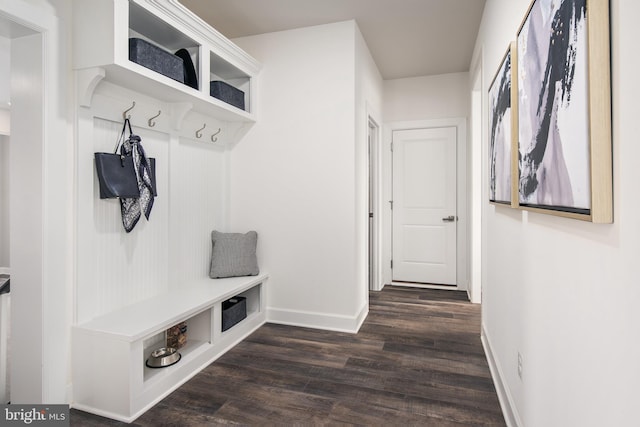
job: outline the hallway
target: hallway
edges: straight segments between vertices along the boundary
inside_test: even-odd
[[[382,292],[371,292],[370,313],[357,335],[271,324],[267,324],[216,361],[133,423],[139,426],[155,426],[160,425],[191,426],[239,423],[245,425],[285,424],[328,425],[335,424],[453,426],[502,426],[504,422],[480,339],[480,306],[468,303],[466,293],[385,286]],[[125,424],[72,410],[71,426],[104,426]]]

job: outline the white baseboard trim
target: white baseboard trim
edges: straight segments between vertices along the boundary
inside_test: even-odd
[[[353,316],[348,316],[305,311],[290,310],[273,308],[267,308],[267,322],[271,323],[310,328],[352,333],[357,333],[367,316],[369,309],[368,304],[364,304],[359,313]]]
[[[466,291],[466,289],[458,286],[459,285],[440,285],[420,283],[406,282],[397,282],[393,281],[389,284],[392,286],[403,287],[409,287],[427,289],[445,290],[460,291]]]
[[[495,359],[490,340],[484,324],[482,326],[481,340],[489,366],[491,374],[496,390],[505,421],[508,427],[522,427],[523,425],[512,397],[507,385],[503,380],[504,376],[500,367]]]
[[[10,274],[10,268],[8,267],[0,267],[0,274]]]
[[[355,332],[357,333],[364,322],[369,312],[369,306],[368,302],[366,302],[361,309],[359,313],[356,317],[356,328]]]

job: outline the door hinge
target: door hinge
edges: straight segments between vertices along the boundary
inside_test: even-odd
[[[392,140],[391,145],[391,152],[395,151],[394,150],[394,143]]]
[[[391,269],[393,269],[393,260],[391,260],[390,263]]]
[[[391,210],[393,210],[393,200],[391,200],[390,202],[389,200]]]

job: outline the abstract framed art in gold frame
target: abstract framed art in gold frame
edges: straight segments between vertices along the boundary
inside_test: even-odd
[[[514,151],[517,145],[517,93],[515,87],[517,54],[515,42],[511,42],[503,57],[490,86],[488,94],[489,102],[489,201],[494,204],[515,207],[517,194],[515,190],[513,176],[517,170],[517,163],[513,164],[514,156]]]
[[[516,43],[517,50],[517,103],[518,107],[517,170],[513,184],[517,189],[516,205],[523,209],[599,223],[613,223],[610,62],[609,39],[609,0],[533,0],[518,32]]]

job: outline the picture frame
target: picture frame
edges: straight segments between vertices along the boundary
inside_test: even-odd
[[[518,31],[516,40],[517,60],[517,74],[518,134],[516,151],[518,166],[513,185],[517,188],[517,206],[522,209],[598,223],[613,223],[613,190],[612,165],[609,6],[609,0],[533,0]]]
[[[504,54],[490,86],[488,94],[489,104],[489,200],[492,204],[516,207],[517,190],[515,191],[513,175],[517,168],[517,163],[514,164],[514,150],[517,145],[517,94],[514,83],[517,77],[516,71],[517,55],[516,44],[514,40]]]

